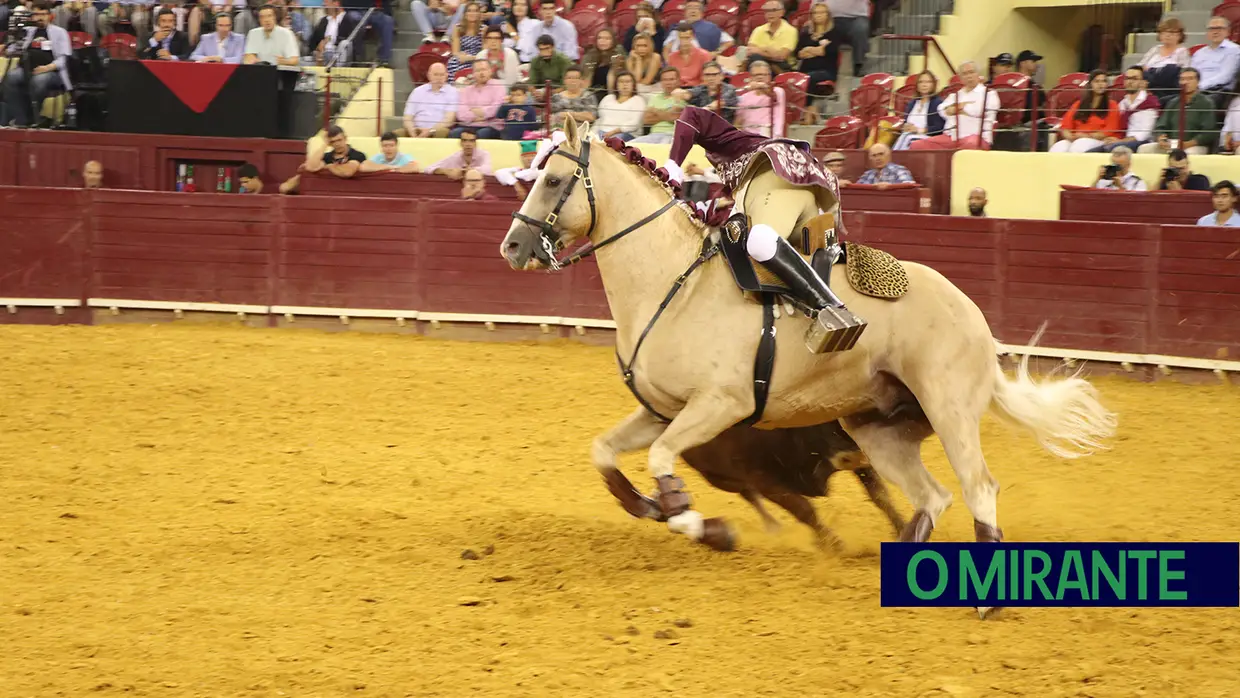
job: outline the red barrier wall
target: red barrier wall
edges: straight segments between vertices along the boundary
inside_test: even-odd
[[[930,190],[931,205],[930,212],[937,214],[949,214],[951,209],[952,157],[956,151],[944,150],[910,151],[905,150],[892,152],[892,161],[908,168],[917,182]],[[855,182],[869,168],[867,151],[858,149],[842,150],[846,160],[844,171],[845,178]],[[824,149],[814,149],[814,154],[820,159],[831,151]]]
[[[95,191],[0,187],[0,199],[13,231],[0,238],[0,298],[104,298],[510,315],[609,318],[609,311],[596,268],[590,260],[560,274],[512,272],[500,257],[498,245],[510,221],[511,203],[369,198],[298,197]],[[998,339],[1012,344],[1025,343],[1045,319],[1051,323],[1040,345],[1049,347],[1232,359],[1240,354],[1240,231],[1224,228],[1016,220],[857,212],[848,230],[852,238],[937,269],[969,294],[985,312]]]
[[[1135,192],[1102,190],[1064,185],[1060,195],[1060,220],[1067,220],[1136,223],[1145,224],[1193,225],[1203,216],[1213,211],[1210,191],[1167,191]]]

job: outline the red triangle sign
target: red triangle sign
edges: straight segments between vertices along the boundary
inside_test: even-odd
[[[141,61],[153,75],[157,78],[190,109],[196,113],[202,114],[214,99],[237,67],[235,64],[213,63],[191,63],[176,61]]]

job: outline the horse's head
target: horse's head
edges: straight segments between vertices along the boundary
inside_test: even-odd
[[[542,170],[518,212],[513,214],[513,222],[501,245],[501,254],[514,270],[556,268],[556,252],[578,239],[587,238],[592,234],[597,223],[594,183],[590,176],[590,142],[586,140],[573,117],[565,115],[564,140],[549,154],[541,165]]]

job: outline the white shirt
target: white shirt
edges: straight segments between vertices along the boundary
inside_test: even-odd
[[[486,48],[475,56],[480,59],[484,59],[492,62],[494,79],[498,80],[508,88],[521,79],[520,70],[520,63],[516,51],[507,47],[501,47],[499,57],[492,57]],[[501,64],[499,68],[495,68],[496,61]]]
[[[1126,95],[1118,104],[1121,114],[1125,112],[1131,112],[1128,117],[1127,138],[1142,141],[1150,141],[1158,115],[1158,109],[1143,109],[1139,111],[1133,111],[1135,107],[1147,99],[1147,94],[1144,90],[1134,95]]]
[[[603,98],[598,107],[598,119],[594,130],[600,134],[605,134],[614,129],[620,129],[624,132],[640,135],[642,130],[646,104],[644,98],[636,94],[623,103],[619,102],[615,96],[609,94]]]
[[[1221,131],[1219,143],[1220,147],[1226,143],[1227,134],[1232,134],[1233,143],[1240,143],[1240,96],[1232,100],[1229,105]]]
[[[908,115],[907,122],[913,125],[922,131],[927,130],[928,118],[929,101],[925,101],[917,100]]]
[[[1130,171],[1121,180],[1121,185],[1119,189],[1130,191],[1147,191],[1146,183],[1139,177]],[[1094,188],[1101,189],[1116,189],[1111,179],[1099,179]]]
[[[342,12],[335,16],[326,16],[327,23],[324,37],[328,46],[334,47],[337,43],[339,39],[338,33],[340,24],[346,13]]]
[[[951,95],[940,104],[938,111],[945,120],[945,133],[959,140],[979,135],[988,143],[993,143],[993,129],[1000,103],[998,92],[988,89],[987,84],[980,83],[971,91],[963,87]],[[946,109],[958,102],[965,108],[960,116],[958,133],[956,126],[957,116],[947,114]],[[985,98],[985,115],[982,114],[982,102]]]

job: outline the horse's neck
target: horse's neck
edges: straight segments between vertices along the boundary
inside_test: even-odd
[[[652,221],[599,251],[596,256],[613,318],[617,324],[618,340],[625,344],[642,331],[679,276],[688,268],[701,252],[702,238],[697,232],[697,225],[677,206]],[[642,181],[644,174],[614,158],[606,158],[609,165],[604,176],[595,179],[608,182],[607,196],[600,199],[598,241],[604,240],[654,212],[667,203],[667,192],[654,181]]]

